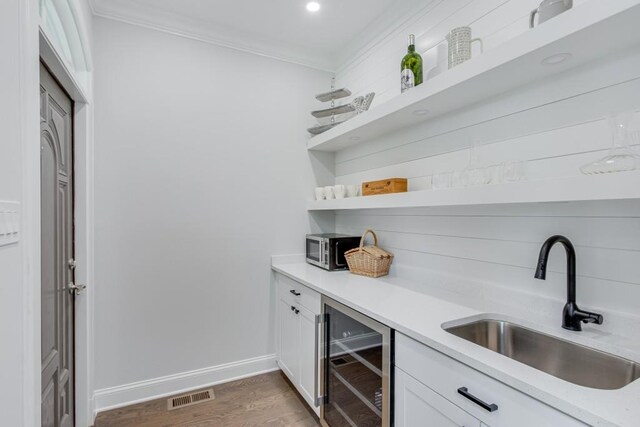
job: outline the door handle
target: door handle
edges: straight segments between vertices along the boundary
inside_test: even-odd
[[[319,337],[320,339],[319,328],[323,325],[324,319],[324,315],[320,314],[315,316],[315,325],[314,360],[314,385],[313,402],[316,407],[320,406],[323,400],[320,396],[319,389],[319,368]]]
[[[489,412],[493,412],[498,410],[498,406],[493,403],[489,404],[485,402],[468,392],[467,387],[462,387],[457,390],[459,394],[463,396],[484,409]]]
[[[78,295],[83,291],[86,289],[86,285],[77,285],[72,282],[70,282],[67,287],[66,290],[72,295]]]

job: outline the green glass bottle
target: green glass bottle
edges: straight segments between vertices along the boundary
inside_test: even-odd
[[[422,58],[420,54],[416,53],[415,48],[415,35],[409,35],[408,48],[408,53],[403,58],[401,62],[401,92],[403,93],[412,88],[419,85],[423,82],[423,69]]]

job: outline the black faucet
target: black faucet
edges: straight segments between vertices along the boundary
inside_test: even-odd
[[[568,238],[560,235],[555,235],[546,240],[541,249],[535,274],[535,278],[545,280],[546,276],[547,263],[550,250],[557,243],[561,243],[565,248],[567,256],[567,302],[564,307],[563,312],[563,319],[562,328],[573,331],[582,331],[581,322],[588,323],[603,324],[603,316],[600,314],[583,311],[579,309],[576,303],[576,255],[574,247]]]

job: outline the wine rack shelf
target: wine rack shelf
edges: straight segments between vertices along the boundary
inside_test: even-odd
[[[413,89],[373,109],[310,139],[307,144],[307,150],[328,151],[337,151],[418,123],[423,122],[518,88],[531,82],[560,73],[581,65],[640,45],[640,2],[636,0],[588,1],[587,2],[453,69],[449,70]],[[556,58],[565,60],[554,64]]]
[[[423,207],[465,206],[482,205],[562,202],[606,201],[640,199],[640,171],[633,171],[591,176],[580,176],[542,180],[437,190],[410,191],[403,193],[317,201],[313,200],[308,201],[307,210],[312,211],[379,209]]]

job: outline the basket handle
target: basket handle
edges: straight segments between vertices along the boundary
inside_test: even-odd
[[[369,229],[367,229],[362,236],[361,239],[359,248],[362,249],[364,245],[365,239],[365,238],[369,233],[373,236],[374,240],[374,246],[377,247],[378,245],[378,239],[376,234],[373,230]]]

